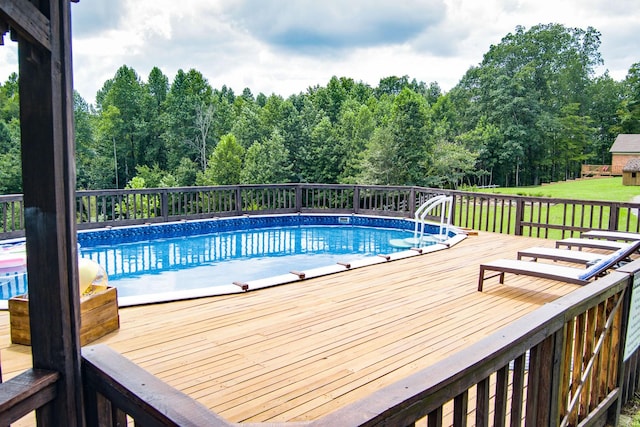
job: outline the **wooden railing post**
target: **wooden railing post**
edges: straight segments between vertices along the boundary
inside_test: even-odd
[[[525,202],[523,198],[517,198],[516,200],[515,227],[514,234],[520,236],[523,234],[523,228],[522,224],[524,217],[524,212]]]
[[[236,214],[240,217],[243,213],[243,207],[242,192],[242,188],[238,186],[237,186],[235,190],[236,196],[235,194],[236,202]]]
[[[414,218],[416,209],[416,189],[413,185],[410,190],[410,194],[408,203],[409,213],[409,218]]]
[[[353,201],[353,212],[354,214],[358,214],[360,209],[360,187],[356,185],[354,186]]]
[[[449,192],[449,194],[452,198],[451,207],[450,205],[451,213],[451,223],[454,224],[456,223],[456,205],[458,198],[458,194],[452,191],[453,192]]]
[[[551,354],[551,367],[548,372],[549,376],[550,392],[549,400],[550,404],[549,411],[549,425],[559,425],[560,421],[561,401],[564,395],[561,380],[563,372],[567,369],[563,356],[567,345],[566,334],[567,323],[563,328],[555,332],[554,336],[550,338],[550,345],[552,345]]]
[[[303,193],[302,184],[297,184],[295,188],[295,210],[299,213],[303,212],[302,211],[303,205]]]
[[[619,217],[620,205],[617,203],[612,203],[610,206],[610,210],[608,228],[611,231],[617,231],[618,221],[619,223]]]
[[[163,189],[160,194],[161,198],[161,215],[164,221],[167,222],[169,221],[169,205],[168,198],[169,198],[167,189]]]

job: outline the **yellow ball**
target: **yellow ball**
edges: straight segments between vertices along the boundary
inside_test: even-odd
[[[79,278],[79,288],[81,296],[92,294],[106,289],[108,284],[108,278],[106,272],[102,266],[93,260],[83,258],[79,258],[78,262]]]

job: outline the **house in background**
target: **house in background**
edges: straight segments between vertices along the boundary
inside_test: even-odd
[[[629,161],[633,159],[640,159],[640,134],[619,134],[610,149],[612,156],[611,175],[623,175],[623,170]]]

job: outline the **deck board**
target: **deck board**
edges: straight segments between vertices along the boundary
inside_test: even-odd
[[[120,309],[121,329],[95,342],[106,344],[168,383],[191,396],[229,420],[235,422],[303,421],[317,418],[430,365],[471,344],[542,305],[570,292],[579,286],[507,274],[505,286],[498,284],[497,278],[488,280],[482,293],[476,291],[480,263],[502,257],[515,259],[517,250],[535,246],[553,247],[553,242],[539,239],[480,233],[447,250],[242,294]],[[4,378],[10,378],[30,366],[29,347],[10,344],[8,314],[0,314],[0,353]]]

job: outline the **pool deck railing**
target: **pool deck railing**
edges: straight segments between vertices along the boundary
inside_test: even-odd
[[[546,238],[560,238],[576,236],[581,232],[593,229],[640,232],[640,220],[637,214],[640,203],[628,203],[530,197],[413,187],[307,184],[277,184],[203,187],[76,191],[75,207],[78,230],[86,229],[231,216],[298,213],[359,214],[413,218],[416,209],[426,200],[436,195],[444,194],[453,196],[453,225],[483,231]],[[24,236],[23,200],[21,195],[2,195],[0,199],[0,240]],[[440,212],[435,210],[431,219],[438,220]]]

